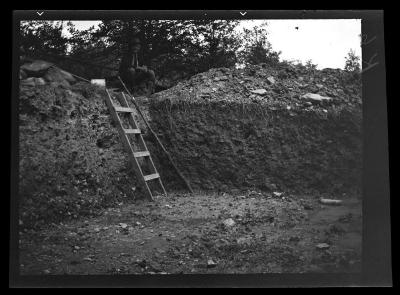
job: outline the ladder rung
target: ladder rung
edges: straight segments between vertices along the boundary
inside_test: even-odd
[[[115,111],[120,112],[126,112],[133,113],[134,111],[133,109],[126,107],[115,107]]]
[[[149,151],[145,151],[141,152],[135,152],[133,153],[134,157],[141,157],[150,156],[150,155]]]
[[[160,177],[158,173],[153,173],[155,174],[152,174],[144,176],[144,180],[147,181],[158,178]]]
[[[127,134],[139,134],[141,133],[140,129],[124,129],[124,132]]]

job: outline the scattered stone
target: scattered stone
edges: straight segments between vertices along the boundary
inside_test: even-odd
[[[271,76],[267,78],[267,80],[269,83],[270,84],[275,84],[276,81],[275,81],[274,77]]]
[[[326,243],[320,243],[316,245],[316,248],[322,250],[331,248],[330,247],[330,245]]]
[[[211,259],[210,258],[207,262],[207,268],[212,268],[217,266],[217,263],[215,262]]]
[[[119,223],[120,227],[123,229],[127,228],[128,225],[125,223]]]
[[[214,77],[214,81],[221,81],[228,80],[228,77],[226,76],[220,76],[215,78]]]
[[[260,95],[263,95],[267,93],[267,90],[265,89],[255,89],[257,90],[253,90],[250,92],[256,94]]]
[[[223,224],[227,227],[231,227],[235,225],[235,221],[231,218],[229,218],[225,220],[224,219]]]
[[[308,93],[304,95],[300,98],[312,100],[314,102],[318,102],[331,101],[332,99],[331,97],[323,96],[322,96],[318,94],[312,93]]]
[[[46,84],[45,80],[42,78],[31,77],[20,81],[20,84],[23,86],[33,86],[33,87],[37,86],[41,86]]]

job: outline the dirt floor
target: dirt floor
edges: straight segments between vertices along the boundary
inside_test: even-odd
[[[198,194],[193,195],[177,193],[171,194],[167,197],[157,196],[155,202],[139,201],[131,201],[121,202],[118,207],[105,209],[98,217],[77,220],[59,224],[53,224],[39,231],[29,230],[20,233],[20,270],[22,275],[27,274],[166,274],[189,273],[293,273],[316,272],[361,272],[362,214],[361,200],[355,197],[336,196],[344,201],[341,206],[330,206],[319,204],[319,196],[279,195],[249,191],[245,193],[226,194]]]

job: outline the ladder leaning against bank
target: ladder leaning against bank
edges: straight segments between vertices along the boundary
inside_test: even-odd
[[[148,182],[154,180],[158,181],[166,197],[167,194],[159,174],[155,166],[138,125],[134,117],[134,109],[131,108],[128,103],[127,96],[124,92],[115,92],[114,89],[106,89],[107,94],[106,101],[107,105],[113,118],[116,123],[119,134],[125,148],[128,153],[137,178],[144,189],[146,196],[151,200],[153,200],[153,196]],[[144,171],[143,166],[147,167],[148,175]],[[119,106],[115,105],[119,102]]]

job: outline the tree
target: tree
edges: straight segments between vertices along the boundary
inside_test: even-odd
[[[52,22],[54,21],[22,21],[20,24],[20,47],[22,47],[27,54],[39,53],[40,52],[46,52],[52,54],[66,54],[67,50],[67,46],[68,40],[62,34],[64,22],[60,21]]]
[[[255,64],[266,63],[270,65],[277,65],[279,62],[279,57],[282,52],[277,52],[272,49],[272,45],[267,39],[268,34],[266,28],[268,23],[265,23],[260,26],[256,26],[251,29],[243,28],[243,48],[239,54],[241,62],[245,64]]]
[[[306,69],[310,71],[314,71],[316,70],[318,65],[313,63],[311,59],[307,60],[305,65]]]
[[[23,40],[26,44],[34,44],[27,46],[34,52],[43,51],[68,56],[71,60],[60,60],[65,69],[87,78],[112,76],[117,73],[121,57],[131,51],[130,39],[138,35],[142,42],[142,49],[139,58],[156,72],[158,78],[167,76],[177,72],[181,73],[183,77],[188,77],[197,73],[205,71],[215,67],[233,67],[237,61],[236,52],[240,45],[240,40],[234,31],[239,21],[229,20],[150,20],[132,19],[130,20],[103,20],[97,28],[93,27],[83,31],[77,30],[70,21],[65,25],[54,22],[42,22],[39,28],[40,34],[34,33],[33,29],[39,30],[30,24],[21,28]],[[67,38],[62,35],[63,28],[68,30],[70,36]],[[105,68],[88,66],[83,61],[104,67]],[[43,47],[42,43],[49,44]]]
[[[360,57],[356,55],[354,51],[351,48],[346,58],[345,59],[345,65],[344,70],[348,72],[357,73],[361,72],[360,71]]]

